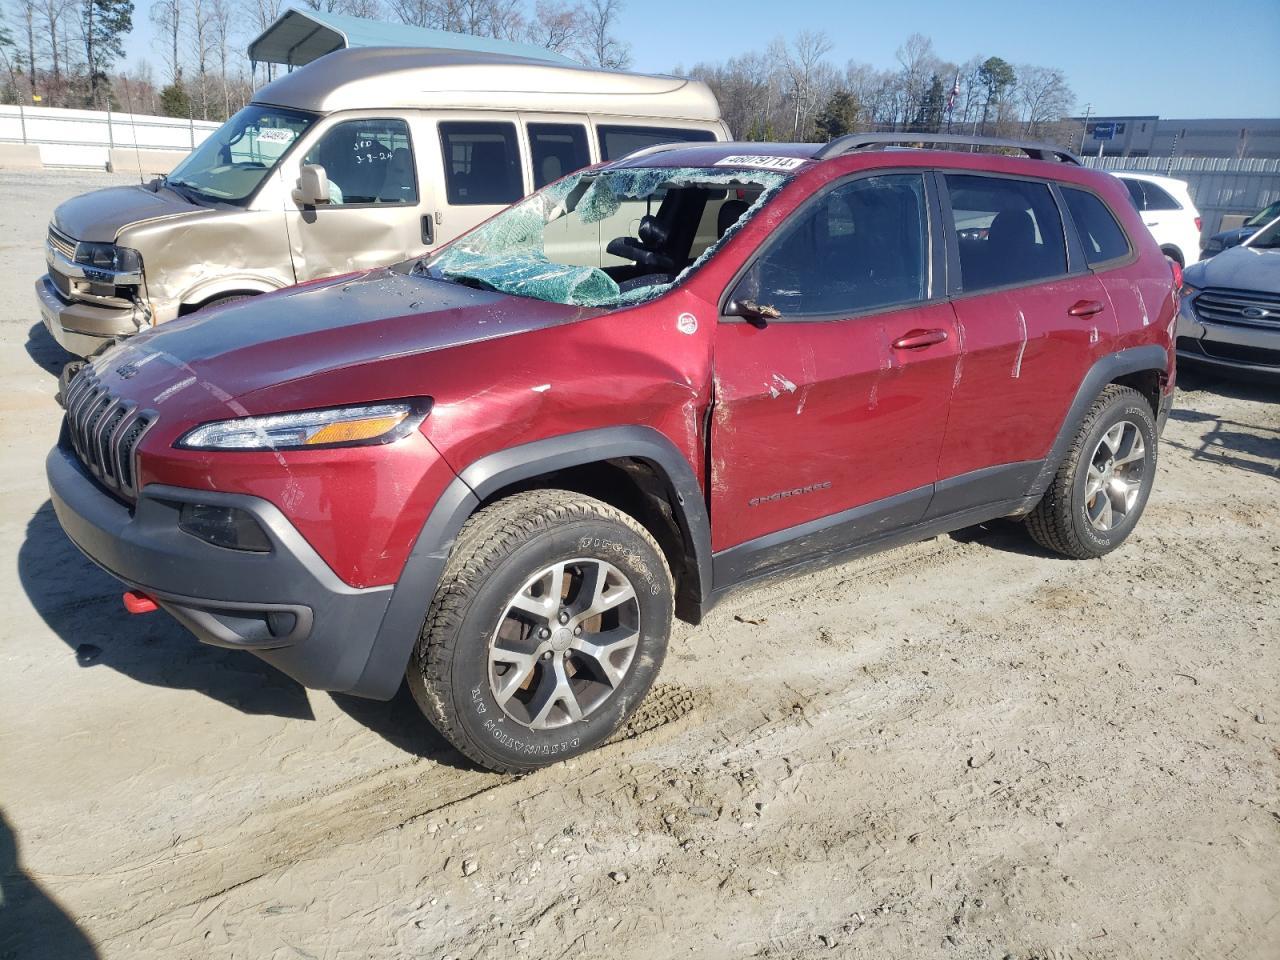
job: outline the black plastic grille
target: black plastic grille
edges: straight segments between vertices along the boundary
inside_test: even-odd
[[[91,367],[86,365],[72,379],[65,392],[66,419],[69,437],[78,457],[94,476],[106,486],[131,499],[136,498],[136,480],[134,464],[137,447],[146,431],[155,421],[156,415],[149,411],[138,412],[136,403],[116,396],[103,386]]]

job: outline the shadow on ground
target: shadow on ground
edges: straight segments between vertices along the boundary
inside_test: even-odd
[[[83,669],[113,669],[143,684],[197,692],[246,713],[305,720],[315,719],[305,688],[247,652],[203,645],[163,611],[137,616],[125,613],[121,600],[123,585],[86,559],[64,534],[48,501],[31,518],[18,558],[20,581],[33,606]],[[405,753],[450,766],[474,769],[425,719],[403,683],[395,698],[385,702],[333,694],[334,703],[347,715]]]
[[[23,871],[19,862],[17,837],[0,811],[0,956],[8,960],[93,960],[99,956],[87,937],[59,905],[30,877]]]
[[[203,645],[162,611],[135,617],[124,611],[120,597],[125,587],[86,559],[64,534],[48,501],[31,517],[18,557],[19,576],[24,589],[34,608],[84,669],[113,669],[147,685],[196,691],[249,714],[263,714],[300,719],[314,719],[306,692],[301,686],[248,653]]]
[[[1023,522],[1009,518],[998,518],[981,524],[951,532],[948,536],[955,541],[963,543],[979,543],[986,547],[1004,552],[1033,557],[1058,560],[1066,559],[1059,554],[1045,549],[1037,544],[1027,531]]]
[[[42,323],[34,323],[29,331],[25,347],[28,354],[35,363],[48,373],[57,378],[67,362],[80,359],[66,350],[54,340]]]
[[[1275,411],[1277,419],[1271,423],[1247,423],[1220,417],[1186,406],[1175,406],[1170,415],[1171,420],[1199,426],[1203,429],[1198,442],[1191,444],[1174,441],[1166,434],[1162,441],[1175,448],[1187,451],[1194,460],[1214,463],[1270,477],[1280,477],[1280,428],[1272,424],[1280,421],[1280,387],[1227,380],[1182,372],[1183,390],[1212,392],[1271,405],[1263,408]]]
[[[333,701],[343,712],[399,749],[414,756],[451,767],[473,771],[477,768],[453,747],[427,720],[415,702],[406,683],[402,682],[396,696],[389,701],[378,701],[341,694],[331,694]]]

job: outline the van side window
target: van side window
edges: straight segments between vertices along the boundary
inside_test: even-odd
[[[331,128],[307,154],[303,163],[323,165],[330,184],[330,202],[334,205],[377,204],[417,204],[418,196],[414,161],[408,125],[403,119],[361,119],[340,123]]]
[[[1084,247],[1086,261],[1090,266],[1124,256],[1129,252],[1129,245],[1125,234],[1106,205],[1096,196],[1083,190],[1062,187],[1062,193],[1067,207]]]
[[[589,165],[590,161],[586,130],[584,126],[575,124],[529,123],[527,129],[530,145],[535,190],[566,175]]]
[[[1065,242],[1061,217],[1048,184],[1004,178],[948,174],[946,178],[959,253],[963,292],[970,292],[1064,275],[1067,271]]]
[[[615,160],[641,149],[655,145],[673,142],[706,142],[715,140],[715,134],[708,130],[615,125],[598,125],[597,130],[602,160]]]
[[[450,121],[439,124],[448,203],[452,205],[496,205],[512,203],[522,198],[524,193],[516,128],[514,123]]]
[[[837,186],[803,209],[748,273],[734,294],[735,299],[749,298],[777,308],[785,318],[858,313],[927,298],[928,219],[923,178],[918,174],[892,174],[861,178]]]

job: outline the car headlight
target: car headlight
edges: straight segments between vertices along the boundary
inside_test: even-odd
[[[178,448],[206,450],[269,450],[314,449],[385,444],[404,436],[417,427],[429,412],[430,400],[420,398],[409,400],[239,418],[207,423],[192,429],[177,441]]]
[[[108,243],[79,242],[75,248],[75,263],[98,269],[129,273],[140,272],[142,267],[140,254],[137,250]]]

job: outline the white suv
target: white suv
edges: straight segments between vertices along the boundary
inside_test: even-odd
[[[1191,199],[1187,183],[1181,180],[1142,173],[1122,171],[1114,173],[1125,185],[1144,222],[1166,255],[1185,267],[1195,263],[1200,259],[1202,221],[1198,210]]]

